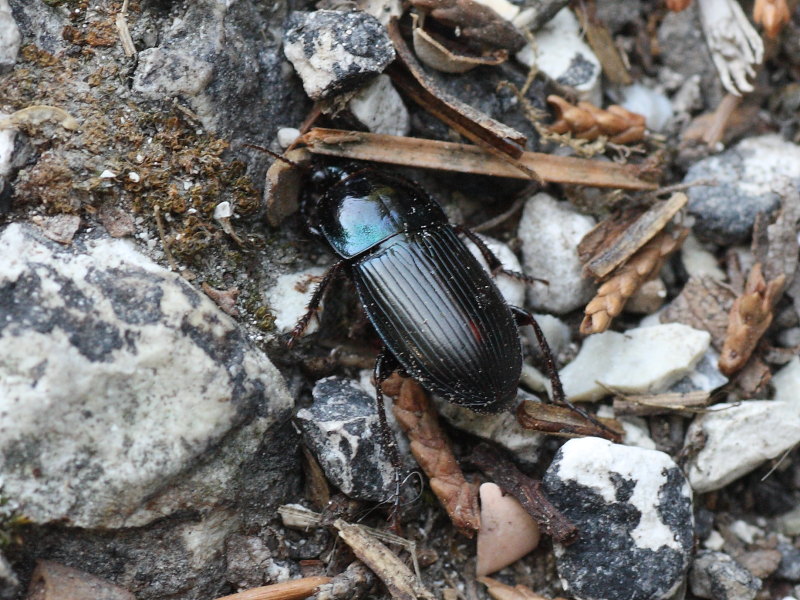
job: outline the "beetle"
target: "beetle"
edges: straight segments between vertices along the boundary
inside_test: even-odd
[[[381,384],[398,369],[449,401],[481,413],[497,413],[507,409],[516,397],[524,358],[517,326],[532,325],[548,367],[555,401],[564,401],[564,395],[549,347],[533,315],[521,308],[507,305],[492,278],[468,249],[461,236],[474,241],[495,275],[500,272],[531,281],[531,277],[503,270],[500,262],[477,235],[463,227],[452,225],[440,205],[420,187],[401,177],[369,168],[333,166],[314,170],[311,182],[326,190],[304,211],[312,231],[322,236],[340,259],[327,271],[313,293],[306,311],[290,335],[293,341],[301,335],[318,308],[328,285],[342,271],[352,280],[364,311],[383,344],[374,368],[379,418],[396,470],[400,460],[386,422]]]

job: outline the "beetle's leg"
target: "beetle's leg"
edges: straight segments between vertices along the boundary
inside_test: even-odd
[[[341,260],[330,267],[324,275],[314,291],[307,307],[307,311],[300,319],[292,330],[287,346],[291,347],[294,343],[303,333],[308,326],[311,319],[317,312],[321,301],[328,286],[333,280],[346,262],[345,260]]]
[[[400,366],[395,356],[384,347],[379,354],[374,367],[374,375],[376,390],[376,401],[380,427],[384,448],[388,449],[390,460],[395,474],[395,487],[394,504],[391,519],[394,528],[398,528],[399,522],[400,480],[401,462],[396,442],[388,424],[385,405],[382,390],[382,385]]]
[[[562,383],[558,374],[552,352],[540,327],[531,313],[519,307],[509,306],[519,326],[529,325],[532,327],[545,360],[546,367],[552,388],[554,402],[565,406],[589,422],[605,431],[618,435],[618,434],[599,421],[593,416],[569,401],[564,394]]]
[[[476,245],[487,263],[493,277],[500,273],[518,280],[531,284],[538,282],[548,285],[548,281],[530,276],[520,272],[504,269],[502,263],[479,236],[468,228],[456,225],[455,228],[456,232],[465,236]]]

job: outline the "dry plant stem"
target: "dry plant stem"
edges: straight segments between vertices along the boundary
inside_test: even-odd
[[[576,13],[579,19],[587,41],[601,62],[603,74],[613,83],[619,85],[631,85],[633,80],[618,49],[608,28],[601,22],[593,20],[584,4],[579,4]]]
[[[643,283],[656,276],[668,255],[678,249],[689,232],[688,228],[682,228],[675,237],[667,232],[662,232],[631,256],[627,262],[612,273],[607,281],[600,286],[595,296],[585,307],[585,316],[580,327],[580,331],[584,336],[607,330],[613,318],[621,313],[627,301]]]
[[[592,417],[601,425],[596,425],[569,407],[530,401],[524,401],[518,407],[516,413],[517,420],[523,428],[548,434],[568,438],[590,436],[600,437],[619,444],[622,440],[623,430],[619,422],[613,419]]]
[[[238,593],[218,598],[217,600],[301,600],[313,594],[317,587],[330,581],[331,577],[315,576],[317,577],[308,577],[267,586],[255,588]]]
[[[600,279],[604,278],[641,248],[664,228],[667,224],[688,202],[688,197],[682,193],[675,193],[667,201],[655,203],[649,210],[644,213],[608,246],[604,248],[589,260],[584,267],[584,274]]]
[[[730,312],[726,337],[719,360],[719,368],[726,375],[732,375],[744,367],[759,341],[773,320],[773,307],[782,294],[786,277],[782,273],[767,283],[764,278],[761,263],[756,263],[751,270],[746,281],[744,292],[734,302]]]
[[[710,404],[712,396],[709,392],[698,391],[683,393],[671,393],[652,395],[627,395],[621,394],[616,396],[613,401],[614,414],[618,416],[648,416],[668,414],[678,414],[684,416],[691,416],[701,411]]]
[[[529,178],[517,169],[477,146],[416,138],[328,129],[315,128],[303,137],[302,141],[311,153],[414,167],[524,179]],[[518,162],[529,166],[546,181],[622,189],[657,190],[657,184],[638,178],[636,166],[603,162],[524,151]]]
[[[704,143],[712,147],[717,145],[723,139],[727,125],[732,115],[742,101],[742,97],[728,93],[723,98],[715,111],[711,122],[705,132],[702,139]]]
[[[556,109],[556,120],[550,127],[550,131],[560,134],[571,133],[577,137],[589,140],[594,140],[602,136],[608,137],[609,141],[616,144],[627,144],[640,141],[644,138],[645,128],[645,117],[627,110],[621,106],[613,105],[604,110],[587,102],[580,102],[576,105],[571,104],[561,97],[554,95],[549,95],[546,100]]]
[[[412,455],[428,477],[431,489],[444,507],[454,526],[470,538],[480,527],[480,510],[476,488],[465,479],[452,451],[448,440],[439,426],[436,414],[428,398],[427,392],[416,382],[409,378],[404,378],[393,404],[393,411],[399,423],[409,438]]]
[[[166,257],[172,271],[179,272],[179,268],[172,254],[167,241],[162,217],[160,207],[156,204],[153,209],[160,240]]]
[[[433,595],[423,587],[411,571],[398,557],[379,541],[368,534],[363,527],[347,523],[339,518],[333,524],[339,531],[339,535],[352,550],[355,555],[365,564],[381,579],[388,589],[392,597],[397,600],[415,600],[420,599],[433,600]]]
[[[467,460],[479,468],[491,481],[495,483],[506,493],[517,499],[523,507],[542,528],[550,536],[556,541],[563,544],[568,544],[574,541],[577,531],[574,525],[565,518],[547,498],[541,490],[540,482],[527,477],[499,452],[487,444],[483,443],[478,445]]]

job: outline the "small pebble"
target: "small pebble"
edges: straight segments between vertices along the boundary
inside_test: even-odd
[[[12,70],[16,62],[22,39],[21,34],[12,14],[7,0],[0,0],[0,74]]]
[[[774,395],[774,399],[793,403],[800,411],[800,357],[795,356],[792,360],[775,373],[771,381],[773,387],[775,391]]]
[[[795,583],[800,582],[800,549],[786,542],[779,542],[777,548],[781,554],[781,558],[776,575],[779,577]]]
[[[681,324],[671,323],[628,330],[624,334],[612,331],[608,331],[586,338],[576,358],[560,371],[565,393],[570,400],[596,400],[608,394],[608,387],[628,393],[660,393],[692,371],[709,347],[710,337],[708,333]]]
[[[281,147],[285,149],[289,147],[300,135],[300,131],[298,129],[291,127],[284,127],[277,130],[277,139],[278,143]]]
[[[696,596],[713,600],[753,600],[761,587],[761,581],[734,560],[728,554],[706,550],[698,552],[693,563],[689,578],[691,592]]]
[[[493,483],[483,483],[480,488],[481,511],[480,516],[481,526],[477,536],[476,576],[480,577],[491,574],[513,563],[535,549],[539,541],[539,526],[514,497],[503,494],[499,486]]]
[[[319,10],[311,12],[294,11],[287,21],[288,27],[284,36],[284,53],[300,77],[307,95],[314,100],[324,99],[340,92],[355,89],[384,70],[395,59],[394,49],[385,29],[375,17],[359,11],[351,12],[328,10]]]
[[[215,208],[213,216],[215,220],[228,219],[233,215],[233,211],[230,202],[224,201],[217,204]]]
[[[718,281],[726,281],[726,275],[719,266],[717,258],[701,244],[694,234],[690,233],[685,239],[680,251],[683,265],[689,276],[696,277],[709,276]]]
[[[527,44],[516,56],[518,61],[529,68],[535,65],[539,70],[558,83],[574,88],[578,92],[580,100],[586,100],[599,106],[602,100],[601,83],[601,68],[599,60],[583,39],[579,22],[570,8],[563,8],[536,33],[536,49]]]
[[[737,404],[716,404],[710,412],[697,416],[687,432],[687,444],[703,443],[699,451],[689,450],[688,476],[693,489],[700,494],[720,488],[749,472],[762,463],[778,456],[800,442],[800,412],[795,404],[783,401],[748,400]]]
[[[691,490],[680,469],[669,456],[661,452],[613,444],[605,440],[590,437],[570,440],[559,449],[543,480],[543,488],[549,498],[563,514],[577,526],[579,534],[576,542],[567,546],[554,544],[557,570],[563,586],[571,595],[587,600],[650,600],[669,597],[680,588],[688,568],[692,550],[694,533]]]
[[[332,482],[345,494],[354,498],[373,501],[383,501],[391,498],[394,491],[394,471],[383,443],[375,399],[361,388],[357,382],[338,377],[330,377],[318,381],[313,390],[314,403],[308,408],[300,409],[296,417],[306,443],[319,462],[328,479]]]
[[[518,236],[521,242],[526,274],[547,281],[548,284],[537,282],[529,286],[529,305],[535,310],[563,314],[584,306],[594,296],[595,284],[581,274],[583,266],[577,255],[577,245],[586,233],[594,227],[595,223],[591,217],[580,214],[567,202],[560,202],[548,194],[538,193],[526,202],[518,228]]]
[[[265,298],[275,318],[274,324],[277,332],[281,334],[290,332],[304,314],[319,280],[324,274],[327,269],[323,267],[312,267],[301,271],[285,274],[278,277],[273,285],[265,292]],[[315,332],[318,328],[318,317],[310,320],[305,332],[306,335]]]
[[[724,245],[744,242],[750,234],[757,214],[774,212],[780,205],[780,197],[774,190],[776,182],[784,176],[800,186],[800,146],[784,140],[778,135],[772,135],[747,138],[731,149],[700,161],[690,167],[684,179],[687,183],[701,179],[715,179],[716,185],[690,187],[687,191],[689,197],[688,212],[696,218],[694,230],[699,237]]]
[[[108,169],[105,169],[99,176],[100,179],[112,179],[117,177],[116,173]]]
[[[629,111],[643,115],[646,120],[646,127],[653,131],[661,131],[672,116],[672,106],[669,99],[663,94],[639,83],[635,83],[622,90],[623,100],[620,104]]]

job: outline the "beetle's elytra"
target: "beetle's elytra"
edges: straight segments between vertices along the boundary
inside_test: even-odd
[[[500,270],[500,263],[477,237],[467,230],[451,225],[438,203],[419,187],[402,178],[366,168],[349,173],[339,168],[326,173],[336,179],[312,208],[312,228],[319,232],[341,259],[330,269],[313,295],[308,311],[295,328],[293,337],[300,335],[318,306],[326,287],[336,273],[344,270],[353,281],[365,311],[385,347],[376,364],[376,380],[380,383],[399,367],[431,391],[477,412],[496,413],[506,409],[516,397],[523,357],[517,324],[535,324],[530,313],[507,305],[491,277],[466,247],[459,234],[465,235],[477,243],[493,270]],[[316,183],[326,181],[325,173],[315,173]]]

